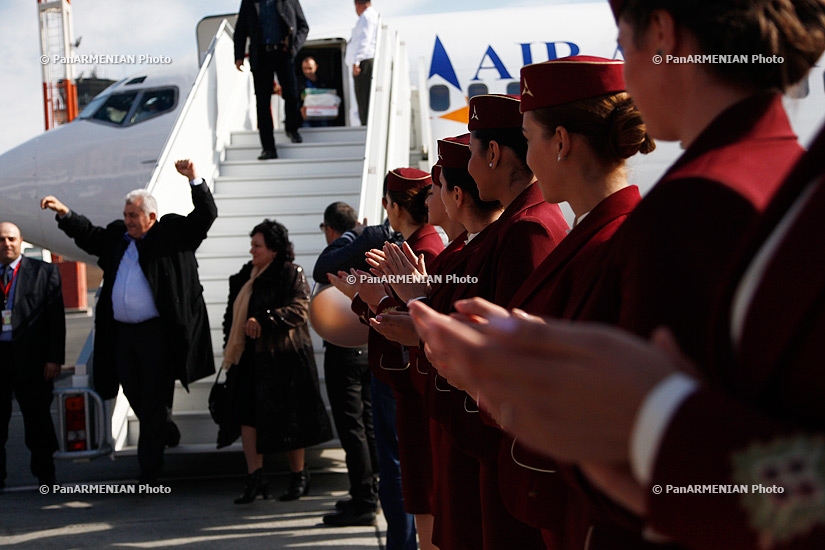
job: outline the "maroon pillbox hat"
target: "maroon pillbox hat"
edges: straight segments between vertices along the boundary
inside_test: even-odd
[[[494,94],[478,95],[470,99],[469,108],[470,113],[468,127],[469,131],[489,129],[521,128],[523,119],[520,109],[520,101],[517,96]]]
[[[590,56],[574,56],[525,66],[521,70],[521,111],[526,112],[531,110],[563,104],[598,96],[625,91],[622,61]]]
[[[431,176],[433,185],[440,187],[441,186],[440,177],[441,172],[442,168],[440,164],[434,164],[431,171]]]
[[[438,153],[439,159],[438,163],[443,168],[461,168],[466,170],[471,154],[469,146],[470,138],[470,133],[459,136],[447,138],[438,141]]]
[[[422,188],[432,184],[429,173],[423,171],[415,168],[408,168],[397,168],[389,172],[387,176],[387,187],[388,191],[397,192],[405,192],[411,189],[418,188]]]
[[[618,22],[621,12],[627,0],[608,0],[615,19]]]

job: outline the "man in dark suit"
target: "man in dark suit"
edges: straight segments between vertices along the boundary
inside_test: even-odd
[[[336,502],[339,513],[324,515],[324,524],[334,526],[374,524],[377,505],[377,490],[378,460],[375,443],[371,393],[371,374],[367,354],[367,346],[355,347],[342,347],[325,341],[324,369],[327,393],[340,442],[345,451],[350,486],[349,493],[352,499]],[[319,258],[312,276],[321,284],[327,283],[327,273],[319,269],[328,254],[356,240],[357,236],[354,231],[358,220],[353,208],[342,202],[334,202],[326,208],[321,227],[328,245]],[[362,258],[360,268],[366,269],[366,263]]]
[[[302,123],[294,62],[296,54],[304,44],[309,28],[298,0],[241,0],[234,37],[235,64],[239,72],[243,63],[247,40],[249,38],[249,60],[255,87],[258,125],[262,148],[259,160],[276,159],[277,155],[273,133],[274,126],[270,104],[273,91],[273,78],[276,73],[285,105],[285,132],[294,144],[303,142],[298,130]]]
[[[0,336],[0,401],[0,489],[5,488],[6,464],[5,446],[12,409],[12,394],[16,397],[24,420],[25,442],[31,453],[30,469],[40,485],[52,485],[56,482],[53,455],[58,446],[50,411],[52,401],[53,379],[58,376],[65,355],[65,320],[60,277],[57,266],[21,256],[22,239],[19,228],[12,223],[0,222],[0,286],[2,290],[2,329]]]
[[[171,411],[175,378],[185,385],[215,372],[208,318],[194,254],[217,215],[215,203],[205,181],[197,176],[191,160],[180,160],[175,166],[190,182],[194,210],[186,216],[168,214],[158,221],[156,200],[146,190],[137,190],[127,194],[123,221],[117,220],[104,227],[96,227],[85,217],[71,210],[51,195],[41,200],[41,208],[49,208],[57,213],[58,225],[83,250],[99,257],[98,264],[104,271],[104,283],[96,308],[93,380],[96,391],[105,399],[115,398],[120,383],[140,422],[138,457],[143,482],[154,483],[162,469],[164,447],[176,445],[180,435],[171,419]]]

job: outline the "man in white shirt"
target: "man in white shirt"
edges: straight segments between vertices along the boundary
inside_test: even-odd
[[[94,226],[88,218],[70,209],[53,196],[42,198],[41,208],[56,211],[59,227],[82,249],[99,258],[98,265],[104,270],[104,283],[96,306],[93,380],[95,389],[103,399],[115,398],[119,383],[140,422],[138,460],[141,471],[141,482],[155,484],[162,470],[164,447],[177,445],[180,435],[170,416],[176,377],[184,385],[214,373],[214,364],[208,318],[194,254],[218,214],[214,200],[203,178],[198,177],[191,160],[176,161],[176,168],[189,182],[194,208],[188,215],[168,214],[159,219],[156,200],[145,190],[136,190],[127,195],[122,220],[116,220],[105,227]]]
[[[351,60],[355,91],[361,125],[366,125],[368,114],[373,65],[373,60],[375,53],[378,23],[379,16],[376,10],[372,8],[370,0],[355,0],[355,10],[359,18],[353,30],[352,36],[348,46],[348,58]]]

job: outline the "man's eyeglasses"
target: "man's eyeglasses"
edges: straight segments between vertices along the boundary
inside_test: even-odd
[[[319,229],[323,232],[327,226],[327,224],[323,223],[323,222],[319,224]]]

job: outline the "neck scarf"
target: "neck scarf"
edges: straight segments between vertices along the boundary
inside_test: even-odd
[[[260,268],[253,266],[249,281],[244,284],[236,298],[233,305],[233,318],[228,340],[224,350],[224,359],[221,367],[227,370],[233,365],[238,364],[245,348],[246,342],[245,326],[248,319],[248,308],[254,280],[270,266],[271,262]]]

